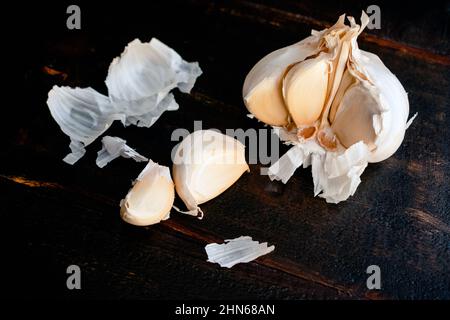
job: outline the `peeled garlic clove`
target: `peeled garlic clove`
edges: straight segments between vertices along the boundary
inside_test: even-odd
[[[176,190],[178,194],[185,204],[189,211],[184,213],[196,215],[202,210],[197,206],[214,198],[223,192],[236,182],[243,173],[249,169],[245,159],[245,149],[244,145],[235,139],[212,130],[198,130],[189,135],[181,142],[176,151],[174,158],[173,173]]]
[[[293,120],[297,126],[311,125],[318,119],[321,114],[326,97],[328,84],[328,79],[329,65],[326,55],[322,55],[313,59],[309,59],[293,66],[286,74],[283,81],[283,96],[287,107]]]
[[[120,214],[123,220],[131,224],[139,226],[145,226],[158,223],[169,218],[170,211],[174,201],[175,191],[173,182],[171,178],[169,168],[164,166],[159,165],[150,160],[147,165],[137,178],[133,186],[126,196],[121,202],[121,207]]]

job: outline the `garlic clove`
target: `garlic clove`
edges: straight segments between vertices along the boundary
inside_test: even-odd
[[[376,133],[373,125],[374,117],[381,112],[378,103],[372,95],[369,89],[360,84],[354,86],[347,90],[341,102],[335,118],[331,127],[333,131],[337,136],[340,142],[347,148],[362,140],[362,141],[368,145],[371,151],[375,148]]]
[[[398,79],[383,63],[377,55],[359,49],[353,50],[351,58],[364,74],[372,85],[373,94],[379,102],[380,108],[382,111],[380,115],[374,118],[374,128],[377,133],[377,137],[375,142],[376,148],[370,153],[369,162],[380,162],[392,156],[400,146],[403,140],[407,126],[409,110],[409,103],[407,94],[404,88]]]
[[[133,186],[125,198],[121,202],[121,209],[120,214],[123,220],[131,224],[139,226],[145,226],[159,223],[160,221],[168,219],[174,201],[175,193],[174,185],[170,176],[170,172],[168,167],[162,166],[150,160],[136,180]]]
[[[244,100],[248,110],[259,120],[270,125],[280,126],[284,126],[288,124],[288,113],[285,107],[283,98],[279,90],[280,83],[279,79],[273,78],[266,78],[260,82]]]
[[[267,55],[258,62],[251,70],[246,77],[243,87],[243,94],[244,102],[248,110],[259,120],[267,124],[275,126],[286,126],[289,122],[289,117],[281,91],[282,83],[286,68],[293,64],[303,60],[309,56],[316,54],[318,52],[317,45],[318,37],[314,36],[310,36],[302,41],[292,45],[275,51]]]
[[[284,78],[283,85],[283,94],[287,108],[293,120],[297,126],[311,125],[318,119],[321,114],[326,97],[328,84],[328,78],[329,66],[327,56],[323,54],[318,57],[306,60],[291,67]]]
[[[248,170],[248,166],[245,162],[245,159],[240,161],[235,165],[230,165],[231,161],[233,161],[235,157],[235,152],[226,153],[212,157],[202,165],[197,167],[192,173],[193,175],[193,181],[192,185],[198,204],[204,203],[218,196],[235,183],[244,172]],[[203,183],[203,181],[208,180],[207,184]]]
[[[212,130],[199,130],[189,135],[181,142],[176,151],[174,159],[173,174],[177,193],[185,204],[189,211],[184,213],[194,215],[203,214],[198,205],[208,201],[214,198],[223,192],[236,182],[243,173],[249,169],[245,159],[245,149],[244,145],[235,139]]]

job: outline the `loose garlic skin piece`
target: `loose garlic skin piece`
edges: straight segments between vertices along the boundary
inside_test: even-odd
[[[244,172],[250,170],[245,159],[245,146],[234,138],[228,136],[217,132],[213,130],[200,130],[192,133],[183,140],[178,147],[174,156],[173,175],[177,193],[183,201],[189,211],[185,212],[178,210],[181,212],[197,216],[200,212],[200,219],[203,213],[198,206],[218,196],[235,183]]]
[[[169,218],[170,211],[174,202],[175,192],[174,185],[170,176],[169,167],[161,166],[150,160],[148,164],[138,177],[125,199],[121,200],[121,207],[120,214],[123,220],[131,224],[138,226],[146,226],[158,223]]]
[[[407,94],[400,82],[376,55],[359,49],[356,39],[370,20],[363,11],[359,26],[352,17],[348,17],[350,25],[345,25],[345,15],[340,16],[335,25],[319,32],[313,31],[311,36],[302,41],[269,54],[258,62],[250,71],[244,83],[243,96],[246,107],[257,119],[275,127],[281,140],[295,147],[269,168],[269,177],[286,183],[298,166],[312,166],[315,194],[325,198],[328,202],[337,203],[346,199],[354,193],[360,182],[360,176],[369,162],[378,162],[387,159],[399,148],[411,120],[408,122],[409,106]],[[279,118],[272,113],[279,113],[279,117],[288,121],[272,121]],[[286,56],[277,53],[281,50],[292,53]],[[270,87],[267,79],[275,79]],[[273,105],[274,96],[278,102]]]

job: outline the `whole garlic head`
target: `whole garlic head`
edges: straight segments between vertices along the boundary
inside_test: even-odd
[[[306,167],[312,165],[316,196],[319,192],[329,202],[336,203],[346,199],[354,193],[360,181],[360,177],[368,162],[380,162],[391,156],[399,147],[409,124],[408,120],[409,106],[407,95],[402,85],[376,55],[359,49],[357,43],[357,38],[370,20],[363,11],[361,19],[361,26],[357,24],[352,17],[348,18],[350,25],[345,24],[345,15],[340,16],[335,25],[319,32],[313,31],[311,36],[297,43],[270,53],[256,64],[246,77],[243,88],[243,99],[248,110],[259,120],[267,124],[277,127],[280,138],[286,143],[294,145],[295,149],[284,156],[268,170],[270,178],[286,182],[296,169],[302,164]]]

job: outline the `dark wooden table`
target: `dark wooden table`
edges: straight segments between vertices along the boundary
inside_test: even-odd
[[[86,156],[72,167],[61,160],[68,151],[68,140],[51,117],[46,106],[47,91],[54,85],[91,86],[106,94],[104,81],[109,63],[134,37],[147,41],[155,36],[174,48],[188,61],[199,61],[204,73],[197,82],[191,95],[175,93],[181,110],[165,113],[152,128],[123,127],[117,122],[107,132],[125,139],[141,153],[162,164],[171,166],[170,153],[176,143],[169,138],[176,127],[192,130],[194,120],[203,120],[203,128],[264,128],[261,124],[248,118],[240,94],[245,75],[258,59],[272,50],[295,42],[309,35],[310,30],[330,26],[342,12],[358,17],[370,2],[344,1],[191,1],[142,1],[96,5],[81,1],[82,31],[66,30],[67,4],[29,4],[19,14],[29,25],[26,38],[20,40],[27,55],[21,75],[25,92],[12,108],[22,121],[8,121],[11,127],[0,150],[0,198],[2,202],[2,234],[8,236],[7,245],[16,256],[1,261],[9,271],[2,279],[11,285],[11,295],[45,298],[241,299],[450,299],[450,203],[449,172],[450,112],[449,1],[426,6],[381,3],[381,30],[367,30],[360,38],[360,47],[376,53],[401,81],[409,95],[411,113],[419,113],[399,150],[388,160],[368,167],[362,176],[363,181],[353,197],[337,205],[327,204],[322,198],[314,198],[310,170],[299,169],[285,186],[259,174],[260,165],[251,165],[251,171],[219,197],[202,206],[206,217],[200,220],[173,212],[171,219],[154,226],[141,228],[126,224],[119,218],[119,203],[144,165],[128,159],[117,159],[103,169],[96,167],[95,156],[100,147],[100,140],[90,145]],[[229,270],[207,262],[204,246],[208,243],[241,236],[248,235],[276,246],[275,252],[250,263],[238,265]],[[72,264],[80,265],[82,273],[82,291],[66,289],[66,267]],[[366,268],[373,264],[381,266],[382,290],[369,291],[366,287]],[[48,68],[62,72],[55,75]]]

